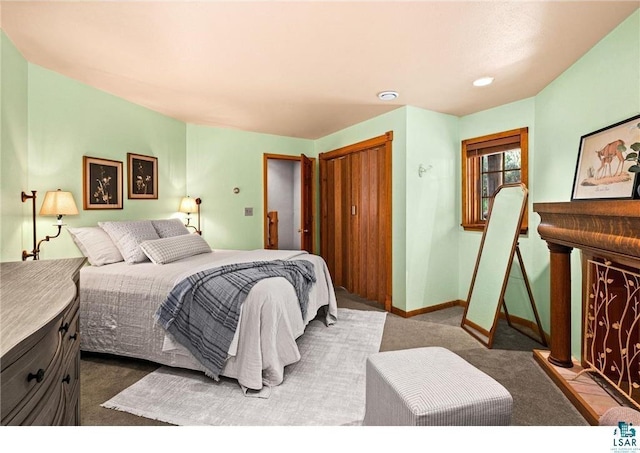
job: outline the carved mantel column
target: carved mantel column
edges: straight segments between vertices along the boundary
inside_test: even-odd
[[[555,365],[571,369],[573,365],[571,354],[571,266],[570,259],[572,248],[548,241],[547,243],[550,253],[550,296],[551,300],[550,309],[550,352],[548,360]]]

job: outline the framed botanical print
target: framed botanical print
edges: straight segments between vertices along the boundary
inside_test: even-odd
[[[83,156],[83,207],[85,210],[100,209],[123,209],[123,163],[119,161]]]
[[[139,154],[127,153],[128,169],[128,199],[158,199],[158,161],[156,157],[140,155]]]

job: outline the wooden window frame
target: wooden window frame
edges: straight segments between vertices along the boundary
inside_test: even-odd
[[[519,142],[521,166],[521,181],[528,189],[528,127],[520,128],[461,141],[462,185],[462,221],[461,225],[465,231],[484,231],[485,221],[480,219],[480,210],[481,188],[478,184],[480,173],[478,166],[470,165],[471,158],[489,153],[488,148],[494,150]],[[520,234],[526,234],[528,230],[528,208],[523,215]]]

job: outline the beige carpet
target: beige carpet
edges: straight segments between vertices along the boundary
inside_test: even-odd
[[[159,368],[106,402],[102,406],[177,425],[198,426],[206,425],[227,426],[291,426],[296,425],[319,426],[358,425],[364,417],[365,385],[365,364],[367,356],[379,350],[386,316],[385,312],[363,311],[340,308],[337,323],[328,327],[319,321],[312,321],[298,342],[302,360],[286,368],[284,384],[270,389],[269,399],[246,397],[235,380],[225,379],[216,382],[201,373],[164,367]]]

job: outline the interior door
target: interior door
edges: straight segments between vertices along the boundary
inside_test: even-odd
[[[313,165],[313,161],[301,153],[301,229],[301,249],[313,254]]]
[[[350,223],[352,214],[351,193],[348,187],[350,178],[351,164],[351,157],[347,155],[332,159],[324,159],[320,161],[321,187],[321,256],[325,259],[334,284],[349,289],[349,278],[351,265],[348,245],[351,241]]]
[[[264,153],[263,158],[263,192],[264,232],[264,248],[271,249],[305,250],[313,254],[315,243],[314,237],[315,205],[315,190],[314,186],[315,160],[304,155],[283,155]]]
[[[320,232],[321,238],[320,249],[336,285],[370,300],[376,300],[383,305],[387,311],[391,310],[392,275],[391,234],[391,143],[393,136],[391,132],[381,136],[325,153],[320,153],[320,180],[321,206]]]

